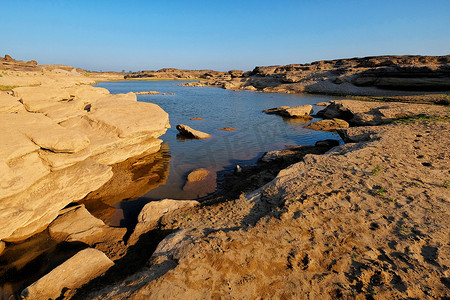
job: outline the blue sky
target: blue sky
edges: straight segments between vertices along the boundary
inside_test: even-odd
[[[312,62],[316,60],[390,54],[401,55],[406,54],[439,55],[450,54],[450,0],[417,1],[413,0],[343,0],[339,1],[319,0],[298,1],[270,0],[186,1],[176,0],[146,1],[130,0],[126,1],[42,0],[0,1],[0,27],[2,31],[0,39],[0,55],[8,54],[17,59],[26,60],[36,59],[40,64],[65,64],[92,70],[144,70],[171,67],[191,69],[210,69],[223,70],[236,69],[251,70],[254,66]]]

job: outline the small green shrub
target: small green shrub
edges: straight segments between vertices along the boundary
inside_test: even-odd
[[[379,196],[384,197],[387,191],[382,187],[381,187],[376,190],[376,194]]]
[[[371,174],[375,176],[380,174],[382,172],[383,168],[380,166],[376,166],[371,172]]]
[[[407,227],[402,226],[398,226],[397,229],[398,233],[402,235],[410,235],[411,233],[411,229]]]

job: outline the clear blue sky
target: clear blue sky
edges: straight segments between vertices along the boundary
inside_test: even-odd
[[[8,1],[0,1],[0,55],[8,54],[18,59],[27,60],[35,59],[41,64],[65,64],[92,70],[142,70],[172,67],[191,69],[214,69],[219,70],[240,69],[249,70],[258,65],[305,63],[317,60],[362,56],[393,54],[398,55],[408,54],[439,55],[450,54],[450,0],[348,0],[296,0],[229,0],[225,1],[175,0],[146,1],[82,0],[28,0]]]

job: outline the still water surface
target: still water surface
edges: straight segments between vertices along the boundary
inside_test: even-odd
[[[176,93],[172,95],[138,95],[138,101],[156,103],[169,114],[171,128],[161,138],[168,147],[170,155],[170,170],[166,183],[148,192],[144,197],[148,200],[167,198],[176,199],[197,199],[198,193],[183,190],[187,174],[197,168],[206,168],[215,172],[234,168],[236,164],[244,165],[253,164],[266,151],[283,149],[285,145],[313,145],[316,141],[330,138],[339,139],[338,135],[334,133],[309,130],[304,128],[309,123],[298,119],[284,119],[278,116],[264,114],[262,110],[278,106],[294,106],[312,104],[315,112],[323,108],[313,104],[337,98],[331,96],[267,93],[259,93],[244,91],[234,91],[211,87],[179,87],[180,81],[124,81],[122,82],[104,82],[96,85],[108,89],[112,94],[120,93],[150,91],[158,91],[162,93]],[[202,140],[189,140],[177,138],[176,125],[181,123],[201,131],[211,134],[211,138]],[[236,131],[224,131],[218,130],[225,127],[233,127]],[[189,120],[193,118],[203,118],[203,120]]]

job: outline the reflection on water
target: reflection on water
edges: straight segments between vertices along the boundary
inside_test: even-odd
[[[108,182],[96,191],[90,193],[81,201],[90,212],[94,216],[102,220],[108,225],[126,227],[127,221],[126,213],[120,208],[120,201],[131,201],[136,199],[162,184],[166,182],[169,172],[169,163],[170,159],[169,148],[167,144],[163,144],[158,152],[151,154],[146,154],[131,158],[125,161],[112,166],[113,176]]]
[[[0,299],[20,299],[19,295],[22,289],[28,286],[58,265],[79,251],[88,246],[81,243],[58,243],[51,239],[47,231],[45,231],[31,237],[24,241],[16,244],[8,244],[4,252],[0,257]]]

